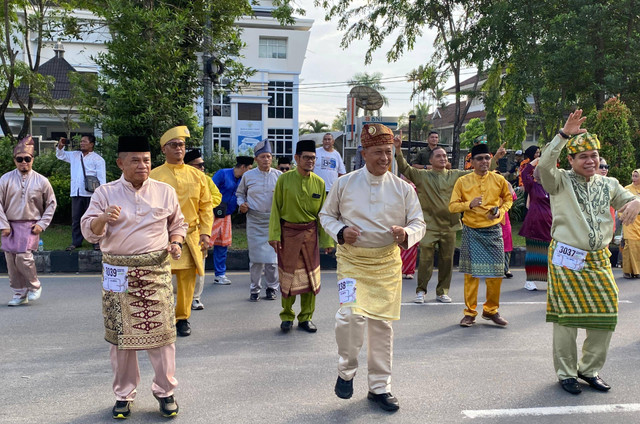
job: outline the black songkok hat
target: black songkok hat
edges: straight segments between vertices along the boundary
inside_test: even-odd
[[[316,146],[314,141],[312,140],[303,140],[298,142],[296,146],[296,155],[301,155],[303,151],[304,152],[311,152],[315,153],[316,151]]]
[[[527,148],[524,153],[524,156],[532,161],[534,160],[535,154],[539,149],[539,147],[537,146],[531,146]]]
[[[252,165],[254,162],[254,158],[249,156],[237,156],[236,159],[236,166],[246,165],[247,166]]]
[[[278,165],[285,164],[291,164],[291,158],[288,156],[284,156],[279,158],[278,159]]]
[[[151,151],[149,142],[147,137],[141,136],[120,136],[118,142],[118,153],[125,152],[149,152]]]
[[[471,156],[472,158],[477,155],[480,154],[490,153],[490,151],[488,145],[483,143],[484,144],[478,144],[472,147],[471,152]]]
[[[202,157],[201,151],[199,148],[195,148],[190,150],[185,154],[184,159],[184,163],[188,163],[198,158]]]

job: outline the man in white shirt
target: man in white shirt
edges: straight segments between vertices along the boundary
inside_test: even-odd
[[[85,175],[97,177],[101,185],[106,184],[106,168],[104,159],[94,151],[96,138],[92,135],[86,135],[81,138],[79,151],[65,151],[64,148],[67,142],[65,138],[60,138],[56,151],[56,157],[61,160],[70,163],[71,178],[70,187],[70,194],[72,202],[72,244],[65,249],[71,251],[81,246],[83,239],[80,227],[80,219],[86,211],[90,203],[91,197],[93,193],[86,190],[85,185]],[[94,249],[99,250],[98,244],[94,244]]]
[[[323,138],[323,146],[316,149],[316,162],[313,172],[324,180],[326,191],[329,192],[334,182],[341,176],[347,173],[340,153],[334,149],[334,143],[335,141],[331,133],[326,133]]]

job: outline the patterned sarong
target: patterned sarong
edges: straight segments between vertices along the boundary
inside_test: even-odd
[[[462,240],[460,251],[459,266],[459,271],[477,277],[488,277],[499,278],[503,277],[505,260],[501,226],[497,224],[493,226],[485,228],[473,228],[463,225]]]
[[[398,320],[400,316],[402,289],[402,274],[401,270],[402,264],[399,247],[395,243],[384,247],[376,248],[366,248],[353,246],[348,244],[338,245],[336,254],[337,262],[337,279],[352,278],[356,280],[356,301],[352,309],[352,313],[379,320]]]
[[[103,289],[102,294],[102,303],[105,331],[105,340],[121,349],[135,350],[156,348],[174,343],[176,338],[175,317],[173,295],[171,281],[171,268],[167,250],[137,255],[113,255],[103,252],[103,262],[113,265],[128,267],[128,291],[123,293],[108,292]]]
[[[548,263],[547,258],[549,247],[549,242],[527,238],[526,241],[526,252],[525,261],[526,281],[536,281],[547,282]]]
[[[281,249],[278,253],[278,269],[280,281],[280,288],[283,298],[309,292],[318,294],[320,290],[320,265],[317,226],[316,221],[298,224],[281,221]]]
[[[418,252],[418,243],[407,249],[401,249],[402,269],[402,274],[414,274],[415,270]]]
[[[556,245],[556,241],[552,239],[548,254],[548,271],[547,308],[546,321],[570,327],[614,331],[617,323],[618,311],[618,289],[611,268],[609,259],[610,253],[607,248],[601,250],[588,252],[583,270],[575,271],[552,264],[552,258]]]
[[[231,215],[227,215],[223,218],[214,218],[210,240],[210,247],[215,246],[228,246],[232,244],[232,234]]]

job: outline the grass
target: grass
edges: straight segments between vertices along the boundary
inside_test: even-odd
[[[41,236],[43,241],[45,250],[63,250],[71,244],[71,225],[61,225],[53,224]],[[231,250],[246,250],[248,246],[245,227],[243,223],[242,225],[234,225],[232,231],[232,244],[230,247]],[[513,247],[525,247],[525,238],[518,235],[522,223],[512,223]],[[91,245],[85,241],[79,249],[86,250],[93,249]],[[461,230],[457,235],[457,239],[456,246],[459,247],[461,242]]]

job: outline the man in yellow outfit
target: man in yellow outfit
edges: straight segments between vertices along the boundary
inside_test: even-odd
[[[500,175],[489,171],[491,155],[486,144],[476,144],[471,151],[471,162],[474,172],[458,179],[455,183],[448,209],[452,213],[464,212],[463,223],[462,242],[460,252],[459,270],[464,273],[464,294],[466,307],[460,326],[469,327],[475,323],[479,277],[484,277],[486,284],[486,301],[483,306],[482,318],[491,321],[501,326],[505,326],[509,323],[498,313],[501,283],[504,269],[504,247],[500,223],[510,208],[513,202],[507,181]]]
[[[196,274],[204,275],[203,258],[203,252],[208,249],[213,219],[213,210],[212,198],[207,176],[193,167],[184,164],[185,148],[185,139],[190,136],[187,126],[177,126],[164,133],[160,140],[161,149],[165,156],[167,162],[151,171],[150,178],[164,182],[172,186],[176,191],[181,210],[188,226],[181,257],[177,260],[171,260],[172,274],[176,275],[177,282],[176,321],[176,328],[178,336],[189,336],[191,332],[189,320],[196,281]]]

